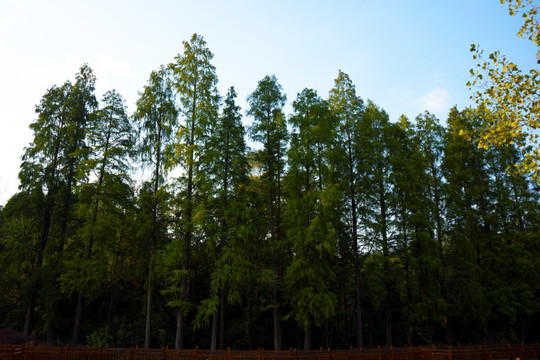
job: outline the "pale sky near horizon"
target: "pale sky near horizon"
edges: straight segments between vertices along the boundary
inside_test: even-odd
[[[243,115],[246,109],[246,98],[265,75],[275,74],[287,95],[287,115],[296,96],[303,88],[313,88],[326,99],[339,70],[349,74],[363,100],[370,99],[389,113],[392,122],[404,113],[410,120],[427,109],[444,122],[450,108],[455,105],[460,109],[470,105],[469,70],[476,65],[469,50],[472,43],[480,44],[486,53],[499,50],[525,69],[534,68],[536,50],[530,42],[516,37],[521,21],[520,17],[510,17],[506,6],[501,5],[499,0],[326,0],[200,0],[154,1],[132,0],[1,0],[0,5],[0,206],[17,191],[17,176],[24,147],[32,141],[32,134],[28,127],[35,118],[34,108],[49,87],[71,80],[83,63],[89,63],[97,77],[96,94],[99,100],[106,91],[114,88],[125,98],[129,113],[133,112],[137,94],[145,85],[151,70],[170,62],[183,49],[181,41],[188,41],[194,32],[202,35],[213,53],[220,93],[224,95],[230,86],[235,86]],[[244,123],[249,124],[251,119],[244,117]]]

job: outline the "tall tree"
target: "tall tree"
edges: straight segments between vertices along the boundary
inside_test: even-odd
[[[526,176],[506,171],[509,165],[520,159],[523,154],[515,144],[499,148],[488,149],[478,148],[474,143],[483,122],[490,121],[490,117],[499,115],[482,106],[475,109],[468,108],[462,111],[452,108],[448,122],[448,131],[445,141],[444,169],[448,184],[448,222],[452,225],[449,234],[449,252],[448,261],[450,266],[448,280],[451,297],[449,303],[455,328],[464,327],[459,335],[471,337],[476,341],[492,336],[494,331],[503,327],[514,328],[516,338],[525,339],[525,314],[535,291],[529,286],[537,281],[520,272],[535,266],[534,255],[525,250],[528,236],[524,234],[515,236],[528,226],[520,220],[522,211],[527,205],[532,184],[522,187],[527,181]],[[458,287],[467,289],[457,298],[452,290]],[[473,333],[468,330],[472,321],[477,330]],[[464,132],[472,135],[473,144],[464,136]],[[516,258],[520,258],[520,266],[515,266]],[[538,213],[531,209],[530,214]]]
[[[363,329],[362,316],[360,274],[359,243],[358,235],[359,231],[359,199],[360,195],[358,187],[359,167],[360,166],[357,148],[359,133],[359,123],[363,117],[364,107],[362,99],[356,95],[355,87],[350,78],[346,73],[339,71],[338,76],[334,82],[334,88],[330,90],[329,99],[330,108],[339,119],[339,138],[341,138],[344,169],[343,177],[343,190],[344,208],[348,213],[343,215],[347,226],[346,235],[352,247],[350,256],[353,264],[354,273],[356,328],[356,344],[358,348],[363,348]]]
[[[34,142],[26,149],[19,175],[22,189],[35,189],[46,193],[43,212],[42,228],[40,232],[33,284],[30,291],[30,299],[23,334],[29,336],[39,287],[42,281],[42,269],[44,262],[46,248],[51,239],[51,229],[53,225],[58,228],[54,237],[56,248],[52,255],[55,259],[48,262],[51,272],[49,279],[54,283],[48,287],[52,298],[45,300],[47,307],[46,324],[49,342],[53,341],[55,315],[58,298],[56,287],[56,280],[60,274],[59,264],[67,236],[67,229],[73,198],[72,189],[77,180],[80,162],[86,155],[86,130],[97,104],[94,94],[95,77],[90,67],[84,64],[76,75],[76,81],[74,85],[68,81],[61,87],[54,87],[50,89],[36,108],[38,119],[30,126],[34,132]],[[53,212],[58,205],[57,217],[53,218]]]
[[[453,328],[464,327],[461,336],[476,336],[487,333],[487,322],[490,310],[482,282],[481,271],[487,245],[493,240],[490,225],[491,191],[486,169],[485,153],[459,133],[464,129],[471,132],[479,126],[475,108],[458,111],[455,107],[450,112],[448,120],[448,130],[445,137],[443,162],[444,176],[448,182],[445,188],[447,199],[447,223],[449,227],[448,261],[446,265],[450,270],[447,281],[449,313],[450,321]],[[468,332],[467,328],[472,328],[478,335]],[[455,331],[451,331],[452,336],[456,336]],[[456,292],[458,288],[462,291]]]
[[[60,165],[63,155],[63,149],[66,135],[65,130],[67,119],[65,100],[71,87],[71,83],[66,83],[61,87],[53,87],[47,91],[36,108],[38,119],[29,126],[34,132],[34,140],[25,150],[19,176],[21,188],[29,192],[34,191],[43,192],[45,196],[43,215],[37,248],[36,262],[34,266],[33,283],[30,288],[29,302],[23,334],[27,338],[30,334],[39,287],[41,282],[41,270],[45,251],[49,236],[52,218],[52,214],[61,178],[59,172]]]
[[[443,196],[442,196],[443,179],[441,171],[441,166],[443,154],[443,141],[445,133],[445,129],[439,124],[439,120],[432,114],[427,112],[416,117],[415,138],[419,145],[419,151],[424,160],[424,164],[423,168],[428,181],[427,187],[429,206],[428,210],[430,214],[431,222],[434,226],[433,228],[434,232],[433,237],[437,240],[439,257],[442,264],[443,262],[444,210]]]
[[[53,293],[54,299],[50,306],[47,324],[48,329],[47,342],[52,345],[54,337],[56,312],[60,306],[58,302],[62,300],[57,288],[58,280],[63,270],[62,258],[68,237],[72,235],[72,229],[67,229],[73,215],[73,205],[77,200],[73,189],[82,180],[84,171],[81,167],[83,162],[88,156],[88,145],[87,141],[88,129],[94,121],[98,103],[94,93],[96,78],[92,70],[88,65],[84,64],[76,75],[76,79],[71,96],[68,97],[70,123],[66,128],[68,136],[68,153],[66,165],[64,169],[65,182],[61,188],[62,193],[62,204],[59,239],[56,252],[56,262],[51,279],[55,285],[49,288],[55,289]]]
[[[285,278],[295,319],[304,330],[304,350],[311,350],[311,326],[313,322],[319,326],[334,315],[338,300],[332,289],[332,283],[335,279],[335,274],[332,268],[332,262],[336,249],[336,233],[332,220],[336,219],[333,213],[340,199],[337,181],[331,163],[336,137],[337,119],[329,110],[328,103],[320,98],[313,89],[304,89],[293,103],[294,113],[289,122],[296,131],[292,135],[288,155],[289,169],[285,179],[287,190],[285,194],[287,204],[286,219],[288,231],[287,236],[291,242],[293,257],[287,269]]]
[[[396,233],[397,252],[402,264],[404,278],[397,281],[402,284],[402,296],[405,312],[405,320],[407,324],[407,344],[412,345],[414,332],[413,325],[413,319],[415,304],[413,297],[413,292],[417,292],[413,270],[413,263],[414,259],[411,255],[413,247],[412,242],[415,233],[418,241],[421,235],[420,202],[418,197],[422,192],[419,188],[423,177],[415,176],[414,172],[422,169],[418,160],[419,153],[414,147],[411,124],[403,114],[393,129],[394,148],[390,155],[390,164],[392,168],[392,174],[389,180],[393,183],[396,212]]]
[[[224,101],[225,105],[206,147],[206,151],[202,160],[201,168],[210,184],[208,197],[207,214],[205,221],[206,238],[213,256],[212,272],[210,276],[210,297],[201,304],[197,318],[207,320],[211,314],[213,319],[212,324],[211,349],[217,349],[219,334],[219,348],[223,349],[225,345],[225,313],[226,303],[234,304],[241,300],[239,279],[245,276],[250,265],[243,256],[242,248],[245,235],[242,230],[242,221],[245,217],[244,198],[242,193],[247,186],[249,165],[246,151],[245,132],[239,107],[235,101],[237,95],[235,89],[231,86]]]
[[[82,171],[90,175],[96,181],[83,184],[80,191],[84,194],[88,203],[86,224],[82,229],[82,235],[86,242],[84,253],[81,263],[72,270],[78,273],[78,283],[74,284],[64,283],[64,287],[78,289],[78,298],[72,339],[72,343],[77,344],[79,341],[84,299],[85,283],[90,280],[81,274],[91,274],[87,271],[81,271],[80,265],[84,268],[84,263],[92,264],[91,258],[93,245],[96,238],[96,225],[98,225],[98,213],[104,207],[108,208],[107,217],[114,215],[114,204],[122,203],[119,194],[130,194],[125,188],[129,189],[129,170],[127,159],[131,152],[134,144],[133,128],[127,115],[123,99],[115,90],[105,93],[102,102],[103,106],[97,114],[96,120],[88,130],[89,150],[89,155],[87,160],[83,162]],[[68,274],[64,274],[67,279],[71,278]]]
[[[388,113],[377,107],[373,102],[369,101],[365,109],[365,113],[359,128],[362,135],[357,147],[360,152],[363,171],[361,176],[363,193],[366,202],[370,209],[367,220],[369,224],[368,231],[371,231],[377,250],[382,252],[382,266],[385,288],[385,322],[386,345],[391,346],[393,341],[392,320],[392,279],[390,258],[391,240],[390,235],[392,231],[395,208],[395,201],[391,179],[392,173],[390,158],[395,148],[396,143],[393,131],[394,125],[389,123]]]
[[[220,100],[216,85],[218,81],[215,68],[211,63],[213,56],[202,36],[193,34],[189,42],[184,42],[184,53],[176,55],[174,63],[170,65],[174,75],[175,87],[180,103],[184,121],[180,126],[177,136],[176,151],[176,162],[182,166],[184,170],[181,177],[181,190],[179,194],[181,200],[182,219],[181,226],[183,233],[182,257],[181,302],[187,305],[189,290],[190,251],[194,235],[194,216],[196,204],[195,196],[203,196],[206,183],[205,175],[201,168],[201,160],[204,156],[209,137],[217,121]],[[177,325],[175,345],[177,349],[183,348],[183,332],[185,317],[187,313],[187,306],[183,305],[177,308]]]
[[[173,88],[170,71],[162,65],[159,70],[151,72],[148,82],[137,101],[137,106],[134,116],[140,135],[139,154],[143,166],[150,167],[152,171],[152,222],[151,237],[149,245],[149,254],[146,311],[145,344],[146,349],[150,347],[151,334],[152,304],[155,257],[160,240],[160,235],[163,231],[161,217],[162,202],[165,197],[165,175],[172,158],[172,150],[171,145],[173,141],[177,123],[177,110],[175,106]]]
[[[432,201],[430,189],[431,179],[428,163],[424,157],[413,125],[403,115],[397,124],[391,126],[391,148],[389,160],[391,171],[389,180],[392,184],[392,194],[395,222],[394,228],[395,252],[401,261],[398,266],[404,270],[403,279],[397,271],[392,274],[397,289],[400,293],[407,325],[407,343],[412,345],[416,338],[416,342],[433,342],[434,336],[444,319],[444,302],[441,296],[441,263],[438,250],[438,244],[433,231],[434,226],[431,220]]]
[[[434,240],[436,244],[438,269],[435,273],[440,291],[440,301],[438,302],[444,310],[443,321],[446,332],[446,340],[450,346],[452,342],[451,325],[446,300],[448,296],[446,283],[447,273],[445,264],[444,237],[447,231],[445,218],[446,205],[444,189],[445,185],[442,167],[445,133],[445,128],[440,124],[438,119],[432,114],[426,112],[416,117],[414,140],[418,147],[418,154],[421,158],[421,165],[422,173],[417,173],[417,176],[422,177],[422,188],[424,189],[422,197],[422,208],[427,214],[427,220],[430,225],[426,230],[430,238]]]
[[[253,118],[253,125],[249,128],[251,139],[263,144],[263,148],[256,154],[263,167],[263,176],[267,194],[268,208],[268,231],[274,252],[273,265],[274,278],[272,286],[272,293],[274,349],[280,351],[282,342],[281,335],[281,307],[280,303],[281,295],[281,279],[282,265],[280,261],[280,250],[282,235],[280,230],[281,224],[281,179],[285,161],[285,147],[287,136],[287,129],[282,109],[286,101],[286,97],[275,76],[271,75],[260,80],[255,91],[248,96],[248,102],[249,108],[247,114]]]

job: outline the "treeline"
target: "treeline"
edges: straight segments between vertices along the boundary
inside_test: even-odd
[[[38,342],[122,346],[194,348],[306,348],[445,343],[516,342],[537,340],[540,333],[540,186],[511,170],[524,151],[514,145],[486,150],[477,148],[474,137],[481,120],[493,115],[483,108],[451,109],[444,127],[427,111],[412,121],[403,116],[393,124],[384,110],[358,96],[348,75],[340,71],[327,99],[307,88],[292,101],[292,115],[282,112],[287,99],[275,76],[265,76],[248,97],[248,110],[238,108],[234,87],[222,98],[216,89],[217,77],[211,54],[202,37],[195,34],[171,63],[152,72],[137,101],[134,113],[130,117],[120,93],[108,91],[98,103],[94,93],[95,75],[85,64],[74,79],[49,89],[36,107],[37,119],[31,124],[35,140],[25,149],[20,172],[20,189],[0,211],[0,326],[16,329]],[[146,181],[134,181],[139,167],[145,167]],[[248,128],[243,127],[243,112],[252,122]],[[246,146],[249,139],[257,149]]]

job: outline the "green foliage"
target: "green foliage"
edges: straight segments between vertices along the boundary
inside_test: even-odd
[[[486,341],[536,341],[540,316],[540,251],[540,187],[525,174],[507,169],[528,159],[518,132],[500,146],[477,146],[496,143],[485,136],[486,124],[501,124],[502,103],[508,105],[508,119],[534,118],[533,96],[523,100],[517,116],[512,107],[534,82],[526,79],[515,88],[496,88],[475,108],[451,109],[445,122],[426,112],[411,120],[403,116],[392,123],[384,109],[359,97],[349,76],[340,71],[326,100],[313,90],[305,88],[292,103],[293,114],[284,115],[286,97],[275,76],[265,76],[249,96],[247,113],[253,120],[246,132],[233,86],[220,104],[213,56],[201,36],[195,34],[171,64],[152,73],[138,100],[133,117],[129,117],[122,97],[115,91],[106,92],[99,106],[93,95],[95,78],[89,66],[83,66],[74,81],[49,88],[36,108],[37,118],[31,125],[35,138],[25,151],[20,170],[21,189],[0,210],[0,326],[22,328],[38,342],[84,338],[90,346],[135,346],[220,347],[298,347],[300,330],[304,332],[304,347],[329,346],[336,348],[382,343],[392,344],[475,343]],[[496,54],[489,59],[506,72],[491,71],[491,81],[519,77],[516,68]],[[525,11],[523,36],[534,32],[536,12]],[[148,180],[137,183],[132,167],[149,168]],[[513,12],[532,2],[507,2]],[[247,137],[258,144],[250,152]]]
[[[331,260],[336,251],[336,236],[332,221],[332,213],[338,203],[339,199],[329,160],[332,147],[336,138],[334,127],[336,120],[325,101],[318,97],[315,91],[306,88],[293,103],[295,113],[289,120],[298,132],[292,134],[290,147],[288,152],[289,170],[285,180],[287,190],[286,199],[288,204],[286,216],[288,235],[294,255],[286,271],[285,277],[295,319],[303,329],[312,321],[319,326],[334,315],[337,304],[337,297],[331,289],[336,276],[331,268]]]
[[[477,89],[472,97],[480,107],[486,107],[491,110],[492,115],[484,117],[478,130],[479,136],[475,139],[479,147],[486,149],[492,146],[501,147],[517,144],[523,157],[519,158],[508,170],[512,171],[516,168],[524,174],[531,174],[532,178],[540,182],[540,151],[538,139],[538,130],[540,126],[540,103],[539,94],[537,90],[540,86],[540,75],[537,68],[524,71],[498,51],[491,53],[486,60],[479,46],[472,44],[471,49],[474,59],[479,61],[476,70],[470,69],[472,80],[467,83],[468,87]],[[533,0],[520,1],[508,0],[501,0],[501,4],[507,2],[510,16],[520,13],[523,19],[523,24],[516,36],[524,37],[533,42],[537,49],[536,60],[540,62],[540,24],[538,20],[540,5]],[[471,134],[464,131],[465,135],[470,138]]]
[[[104,327],[95,331],[86,337],[87,345],[93,348],[99,348],[107,346],[112,343],[113,339],[109,331],[109,327]]]
[[[174,98],[170,71],[162,65],[159,70],[151,72],[148,82],[137,101],[137,107],[133,117],[137,124],[137,130],[140,136],[137,155],[144,166],[154,166],[155,175],[161,183],[162,171],[168,169],[169,156],[171,156],[173,135],[177,121],[177,110],[174,103]]]
[[[285,117],[282,111],[286,98],[275,75],[265,77],[259,81],[256,89],[247,97],[249,107],[247,114],[253,117],[253,121],[249,131],[252,140],[262,143],[263,148],[254,154],[255,159],[262,168],[262,176],[265,196],[268,203],[268,208],[266,216],[268,222],[264,229],[271,241],[268,245],[272,253],[272,270],[273,274],[272,289],[272,299],[274,334],[274,349],[281,349],[281,326],[280,291],[282,281],[281,277],[283,265],[279,260],[282,255],[283,238],[282,233],[282,180],[285,163],[285,147],[288,136]]]

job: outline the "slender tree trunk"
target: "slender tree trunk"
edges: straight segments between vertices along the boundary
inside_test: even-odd
[[[75,317],[73,333],[72,338],[72,344],[78,344],[80,336],[80,329],[82,320],[83,304],[84,303],[82,291],[79,291],[78,295],[76,312]]]
[[[274,307],[273,311],[274,333],[274,350],[281,350],[281,318],[279,305],[278,300],[279,297],[278,293],[278,286],[274,284],[273,293],[273,307]]]
[[[281,320],[279,300],[279,282],[280,274],[278,249],[274,250],[273,268],[275,279],[272,286],[273,323],[274,327],[273,331],[274,341],[274,350],[281,350]],[[274,184],[273,177],[271,178],[269,202],[270,219],[271,237],[275,245],[278,241],[276,233],[276,217],[274,205]],[[270,164],[270,168],[272,168],[272,164]]]
[[[386,346],[391,347],[393,342],[392,335],[392,311],[391,294],[390,277],[389,250],[387,230],[387,215],[386,202],[384,190],[384,182],[381,177],[379,185],[379,200],[381,215],[381,229],[383,253],[383,263],[385,282],[386,297],[385,300],[385,324]]]
[[[145,348],[150,348],[151,342],[151,312],[152,308],[153,286],[153,281],[154,259],[154,249],[152,248],[150,256],[150,261],[148,271],[148,286],[147,293],[146,312],[145,335]]]
[[[361,296],[360,278],[359,269],[359,255],[358,240],[357,236],[358,232],[357,225],[358,220],[357,216],[356,187],[354,169],[354,164],[351,133],[347,130],[347,146],[349,169],[349,185],[351,212],[353,252],[353,266],[354,270],[355,292],[356,297],[355,300],[356,324],[356,341],[358,349],[363,347],[363,323],[362,319]]]
[[[150,252],[148,268],[147,289],[146,313],[145,328],[145,348],[150,348],[151,342],[151,317],[152,311],[153,289],[153,275],[154,267],[155,247],[155,243],[153,238],[152,241]]]
[[[356,335],[357,345],[358,349],[363,348],[363,322],[362,318],[361,295],[360,278],[359,274],[358,253],[356,249],[356,254],[353,259],[354,261],[355,290],[355,294],[356,322],[356,328],[357,330]]]
[[[161,119],[159,116],[157,123],[158,131],[156,151],[156,162],[154,178],[153,200],[152,215],[152,227],[150,257],[148,272],[148,282],[147,295],[146,312],[145,335],[145,348],[150,348],[151,344],[151,318],[153,294],[153,275],[156,249],[158,240],[158,201],[157,197],[159,188],[159,182],[161,161],[162,125]]]
[[[224,346],[225,346],[224,342],[225,324],[225,293],[224,288],[220,289],[220,307],[219,336],[219,348],[220,350],[224,350]]]
[[[407,344],[412,347],[413,338],[412,315],[412,295],[410,275],[410,268],[409,249],[407,235],[407,230],[405,224],[405,216],[403,210],[402,214],[403,232],[404,239],[405,257],[406,286],[407,300],[407,321],[408,327],[407,340]],[[418,242],[419,233],[418,228],[419,227],[415,226],[415,235]]]
[[[304,350],[311,350],[311,320],[308,320],[308,323],[305,325],[304,330]]]
[[[222,182],[222,190],[223,192],[222,197],[221,242],[221,246],[223,247],[227,246],[228,237],[227,239],[228,225],[225,213],[228,208],[228,198],[229,176],[230,151],[229,150],[229,133],[227,133],[224,160],[224,168]],[[219,291],[220,306],[219,311],[219,349],[224,350],[225,314],[225,290],[222,285]],[[215,314],[216,320],[217,318],[217,314]]]
[[[192,238],[193,195],[194,161],[194,150],[193,148],[195,139],[196,119],[197,89],[197,82],[195,81],[193,89],[193,93],[191,113],[192,114],[190,127],[190,131],[188,163],[187,203],[186,216],[185,215],[186,230],[184,233],[184,238],[183,261],[182,267],[183,273],[181,282],[182,292],[182,300],[186,302],[188,301],[189,288],[188,290],[189,282],[188,277],[190,257],[190,250]],[[184,324],[183,313],[177,322],[177,332],[176,341],[177,349],[183,349],[183,328]]]
[[[176,333],[175,342],[175,349],[183,349],[183,324],[184,320],[182,312],[180,310],[178,311],[177,312]]]
[[[274,160],[268,129],[266,136],[267,160],[269,183],[269,195],[268,199],[269,209],[270,232],[272,243],[276,245],[278,241],[276,227],[275,191]],[[281,319],[279,304],[279,291],[278,286],[280,274],[279,263],[279,256],[277,248],[273,255],[273,269],[275,278],[272,287],[273,326],[274,350],[281,350]],[[267,113],[267,120],[269,124],[271,121],[271,114]]]
[[[23,331],[23,337],[25,338],[29,338],[33,315],[33,313],[35,305],[35,298],[34,291],[32,291],[32,292],[29,304],[27,308],[26,317],[24,326]]]
[[[215,312],[212,316],[212,324],[211,343],[210,350],[216,350],[217,348],[217,343],[218,323],[219,314]]]
[[[438,247],[439,260],[441,265],[440,278],[441,295],[445,302],[448,297],[447,293],[446,278],[446,271],[443,248],[443,229],[441,211],[441,198],[439,186],[440,181],[435,164],[431,164],[431,176],[433,180],[434,209],[437,235],[436,236]],[[452,330],[450,327],[450,315],[446,310],[445,317],[446,321],[445,322],[447,343],[450,347],[452,344]]]

